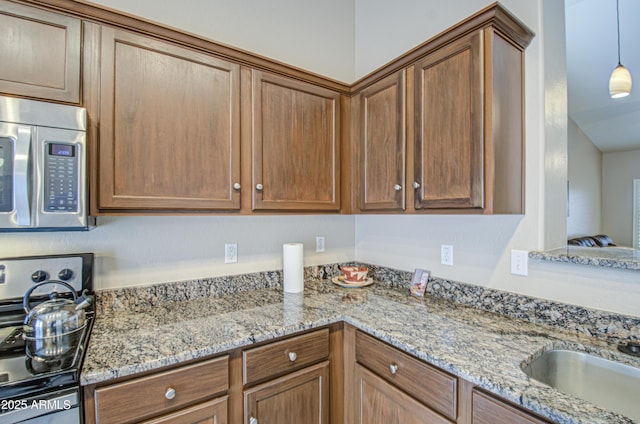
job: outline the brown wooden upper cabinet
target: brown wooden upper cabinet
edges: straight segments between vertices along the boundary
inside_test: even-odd
[[[103,212],[113,210],[168,210],[181,211],[231,210],[240,208],[240,67],[236,64],[166,42],[118,29],[103,26],[101,42],[100,81],[100,115],[98,171],[99,190],[98,209]]]
[[[252,188],[252,210],[340,211],[340,93],[304,82],[256,70],[251,70],[251,108]]]
[[[418,62],[414,68],[414,92],[415,146],[414,169],[416,186],[415,209],[441,208],[484,208],[483,177],[483,82],[481,30],[438,50]]]
[[[351,100],[355,126],[354,138],[358,144],[352,163],[361,174],[357,177],[360,190],[353,190],[358,202],[357,207],[364,211],[401,211],[405,209],[405,162],[406,158],[405,103],[405,71],[403,70],[388,76],[366,88]]]
[[[523,51],[490,26],[471,33],[427,55],[413,66],[414,84],[413,93],[414,171],[412,184],[414,188],[414,206],[417,211],[452,211],[461,210],[489,214],[524,214]]]
[[[3,0],[0,0],[0,93],[76,104],[80,102],[81,24],[79,19]]]
[[[481,11],[354,84],[355,95],[352,99],[352,144],[353,148],[352,203],[355,212],[457,213],[524,214],[524,63],[524,50],[534,35],[497,3]]]

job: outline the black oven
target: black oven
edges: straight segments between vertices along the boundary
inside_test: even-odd
[[[82,331],[76,346],[72,349],[58,356],[44,358],[31,354],[23,337],[23,323],[27,312],[23,308],[23,296],[31,287],[40,282],[62,280],[73,288],[78,295],[93,291],[93,253],[0,259],[0,422],[8,424],[23,423],[53,424],[58,423],[70,424],[83,422],[82,393],[79,382],[81,368],[95,314],[93,304],[85,310],[86,325]],[[66,297],[69,291],[60,284],[50,283],[38,288],[31,296],[33,305],[58,297]]]

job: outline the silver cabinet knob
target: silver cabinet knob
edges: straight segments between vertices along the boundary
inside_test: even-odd
[[[251,416],[249,420],[249,424],[258,424],[258,419],[252,416]]]
[[[166,390],[165,394],[165,398],[168,400],[171,400],[175,398],[176,394],[176,390],[174,388],[170,387]]]
[[[263,190],[263,185],[261,184],[256,184],[256,190],[261,191]]]
[[[396,191],[400,191],[402,188],[403,187],[399,184],[395,184],[394,186],[394,190]]]
[[[295,362],[297,358],[297,354],[294,352],[289,352],[288,355],[290,362]]]
[[[391,374],[395,375],[397,373],[398,369],[398,365],[393,363],[389,365],[389,369],[391,373]]]
[[[414,181],[412,185],[414,189],[417,189],[421,187],[421,185],[418,181]]]
[[[240,183],[237,182],[233,184],[233,188],[236,190],[240,190],[241,186]]]

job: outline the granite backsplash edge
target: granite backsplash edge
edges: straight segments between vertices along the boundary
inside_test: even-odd
[[[640,339],[640,318],[587,308],[459,282],[432,277],[427,286],[427,295],[451,301],[455,303],[539,324],[546,325],[594,337],[616,343],[622,340],[633,339]],[[167,303],[230,295],[258,289],[274,289],[282,286],[283,277],[282,270],[269,271],[156,284],[152,285],[102,290],[97,292],[96,312],[100,315],[120,310],[135,311]],[[357,264],[369,266],[370,274],[378,284],[383,284],[391,289],[408,290],[413,273],[375,265],[352,262],[345,263],[308,266],[304,269],[305,279],[327,279],[339,275],[341,266]]]

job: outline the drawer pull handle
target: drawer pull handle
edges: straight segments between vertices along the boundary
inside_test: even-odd
[[[249,424],[258,424],[258,419],[252,416],[251,416],[249,420]]]
[[[263,185],[261,184],[256,184],[256,190],[258,191],[262,191],[263,189]]]
[[[412,185],[414,189],[417,189],[421,187],[421,185],[418,181],[414,181]]]
[[[395,375],[397,373],[398,369],[398,365],[393,363],[389,365],[389,369],[391,373],[391,374]]]
[[[234,182],[233,188],[236,190],[240,190],[241,188],[241,184],[237,182],[235,184]]]
[[[396,191],[400,191],[402,188],[403,187],[399,184],[395,184],[394,186],[394,190]]]
[[[166,390],[165,394],[165,398],[168,400],[171,400],[175,398],[176,394],[176,390],[174,388],[170,387]]]
[[[295,362],[297,358],[297,354],[294,352],[290,352],[288,353],[288,357],[290,361],[291,362]]]

